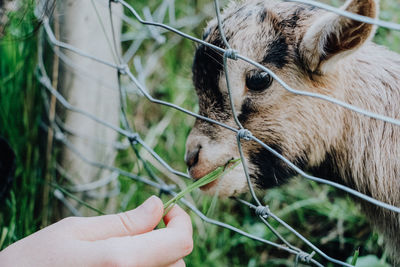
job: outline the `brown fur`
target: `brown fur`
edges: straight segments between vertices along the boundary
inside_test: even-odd
[[[374,26],[353,21],[322,10],[288,2],[260,1],[251,0],[239,3],[232,3],[223,14],[223,27],[230,45],[241,54],[261,63],[272,70],[293,88],[328,95],[369,111],[400,119],[400,56],[369,41],[374,33]],[[254,92],[245,87],[246,74],[255,69],[252,65],[239,61],[229,60],[228,67],[235,108],[238,112],[241,123],[257,137],[303,169],[321,177],[339,182],[377,199],[396,206],[400,207],[400,127],[361,115],[323,100],[292,94],[275,81],[263,92]],[[235,134],[228,130],[202,121],[198,119],[187,141],[187,160],[192,177],[198,178],[238,156]],[[193,69],[195,87],[199,98],[201,114],[234,126],[228,99],[225,79],[221,65],[222,55],[200,45],[196,53]],[[253,142],[242,142],[252,181],[261,188],[266,188],[284,183],[294,172],[285,164]],[[363,209],[372,223],[384,236],[389,250],[395,261],[400,255],[400,215],[362,202]],[[247,183],[240,168],[206,191],[228,196],[247,191]],[[349,11],[372,17],[377,17],[377,6],[373,0],[353,0],[346,3],[343,8]],[[210,21],[205,40],[225,48],[221,40],[215,21]]]

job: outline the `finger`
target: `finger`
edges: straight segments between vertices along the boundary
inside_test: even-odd
[[[95,242],[99,246],[98,250],[103,261],[117,265],[130,266],[134,263],[136,264],[132,266],[163,266],[174,263],[180,260],[191,252],[193,248],[192,231],[192,227],[189,215],[176,205],[165,217],[167,227],[162,229],[155,230],[144,234],[127,237],[114,238]]]
[[[179,228],[183,231],[188,231],[192,236],[192,226],[190,217],[182,208],[177,205],[173,205],[175,206],[164,216],[164,224],[165,222],[167,228]]]
[[[92,241],[106,239],[114,237],[130,236],[144,233],[154,229],[162,218],[163,210],[163,205],[160,199],[154,196],[152,196],[134,210],[117,214],[85,218],[79,218],[71,217],[63,222],[64,226],[70,229],[77,239],[81,240]]]

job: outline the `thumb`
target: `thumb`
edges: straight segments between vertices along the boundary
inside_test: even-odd
[[[81,240],[91,241],[107,239],[113,237],[131,236],[148,232],[154,229],[162,218],[163,212],[163,205],[161,200],[157,196],[152,196],[137,208],[133,210],[117,214],[107,215],[95,217],[81,218],[72,218],[65,220],[64,224],[70,224],[68,226],[76,237]]]

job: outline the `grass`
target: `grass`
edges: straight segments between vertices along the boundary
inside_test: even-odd
[[[201,178],[197,180],[197,181],[190,184],[183,190],[176,195],[176,196],[164,203],[164,215],[168,213],[171,208],[181,199],[186,195],[189,194],[195,190],[204,186],[216,180],[225,175],[239,165],[241,161],[241,159],[237,159],[235,160],[231,160],[226,163],[226,165],[218,167],[213,171],[205,175]],[[230,165],[229,167],[227,166]]]
[[[39,125],[41,120],[45,116],[39,88],[34,73],[36,62],[37,40],[34,31],[36,24],[30,7],[22,19],[20,13],[14,13],[5,35],[0,42],[0,134],[7,138],[16,152],[18,160],[16,177],[11,194],[6,203],[0,205],[0,249],[40,228],[41,211],[49,207],[42,207],[41,196],[45,170],[44,162],[40,160],[43,154],[43,142]],[[360,247],[359,262],[365,255],[377,255],[378,259],[385,261],[385,255],[382,249],[382,240],[377,234],[372,232],[366,220],[359,212],[358,206],[346,195],[332,188],[298,178],[280,188],[269,190],[262,198],[264,203],[268,203],[271,210],[328,254],[343,260],[353,256],[356,249]],[[294,257],[273,248],[249,239],[225,229],[204,223],[195,215],[191,213],[194,224],[194,252],[186,258],[187,266],[293,266]],[[155,151],[176,169],[185,171],[184,156],[186,138],[195,119],[171,109],[150,103],[143,98],[132,96],[128,108],[129,119],[147,143],[154,147]],[[178,40],[176,44],[167,50],[157,63],[157,70],[146,80],[146,84],[154,97],[179,104],[190,110],[197,111],[196,98],[191,83],[191,65],[195,45],[187,40]],[[199,209],[212,218],[232,225],[250,233],[272,241],[277,241],[276,237],[261,223],[256,219],[253,211],[231,200],[220,200],[215,203],[213,198],[195,191],[192,196]],[[116,211],[127,210],[135,207],[151,195],[159,193],[150,187],[120,177],[121,191]],[[146,170],[132,150],[126,150],[119,153],[116,161],[118,166],[130,172],[147,175]],[[198,0],[196,1],[176,1],[176,9],[177,17],[189,17],[200,12],[209,1]],[[400,53],[400,33],[379,28],[374,40]],[[385,0],[380,2],[382,7],[381,18],[399,22],[400,10],[397,0]],[[152,53],[165,49],[166,44],[157,44],[148,39],[138,54],[143,58],[143,64]],[[270,222],[291,243],[309,252],[305,245],[286,229],[278,224]],[[158,1],[142,1],[130,1],[140,10],[147,5],[154,10]],[[168,174],[158,168],[154,162],[150,162],[150,169],[162,178],[169,179]],[[200,37],[204,22],[194,29],[184,29],[184,31]],[[137,147],[140,155],[145,159],[149,159],[144,151]],[[167,33],[168,40],[173,40],[174,34]],[[124,32],[133,31],[130,27],[124,26]],[[163,196],[164,201],[170,197]],[[123,43],[125,50],[128,44]]]
[[[42,186],[43,161],[41,161],[41,150],[39,146],[39,136],[40,132],[39,125],[43,107],[41,100],[40,90],[35,76],[37,41],[33,32],[38,23],[34,23],[32,8],[24,8],[27,12],[23,14],[16,12],[9,14],[10,21],[0,41],[0,134],[6,138],[16,153],[17,165],[14,184],[9,198],[4,203],[0,203],[0,249],[38,230],[42,210],[39,197]],[[22,5],[29,5],[30,1],[24,1]]]

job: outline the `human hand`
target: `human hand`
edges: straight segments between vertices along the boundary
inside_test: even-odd
[[[165,228],[153,230],[162,218],[163,212],[163,205],[160,199],[153,196],[137,208],[130,211],[118,214],[84,218],[78,217],[70,217],[62,220],[39,231],[11,245],[0,253],[0,265],[4,267],[11,266],[131,266],[163,266],[176,267],[185,266],[183,258],[191,252],[193,247],[192,234],[192,228],[190,217],[177,205],[172,208],[164,218]]]

